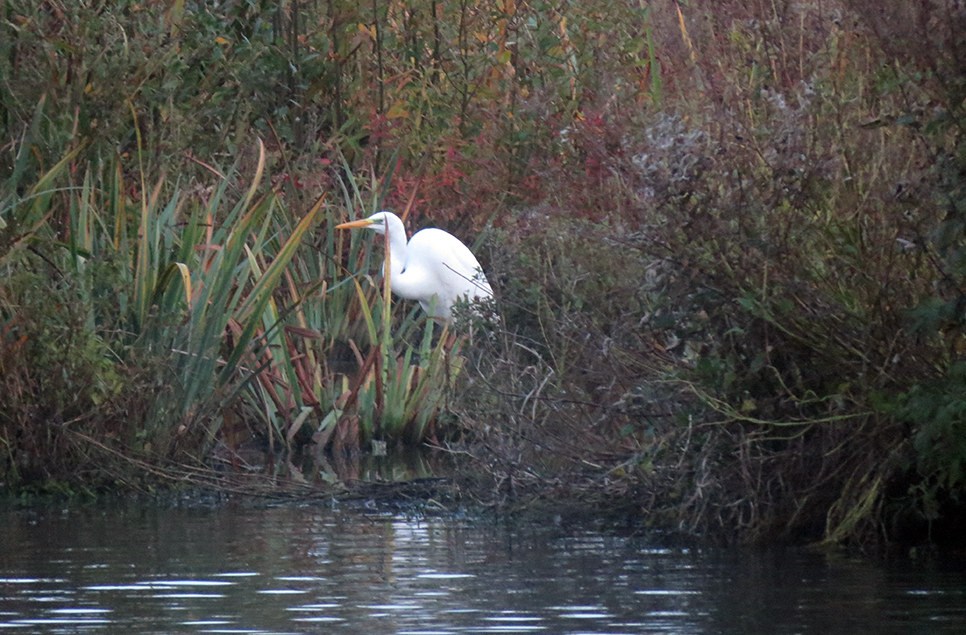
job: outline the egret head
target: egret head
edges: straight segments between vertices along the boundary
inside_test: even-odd
[[[368,218],[340,224],[335,227],[339,229],[367,228],[381,235],[386,233],[389,222],[389,217],[394,216],[391,212],[385,211],[374,214]]]

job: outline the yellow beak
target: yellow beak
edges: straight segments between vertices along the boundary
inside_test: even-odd
[[[359,220],[343,223],[336,226],[336,229],[350,229],[367,227],[373,223],[373,221],[366,219]]]

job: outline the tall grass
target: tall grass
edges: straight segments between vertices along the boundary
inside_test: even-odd
[[[322,451],[337,430],[340,449],[357,448],[371,440],[416,443],[431,435],[452,375],[458,372],[457,351],[445,337],[434,339],[431,321],[414,349],[405,344],[416,322],[393,320],[387,293],[366,292],[342,263],[345,248],[351,262],[368,262],[358,241],[349,246],[331,231],[342,210],[326,205],[324,195],[299,219],[289,211],[278,190],[264,188],[266,154],[263,144],[246,188],[239,187],[246,176],[230,168],[210,186],[191,185],[191,192],[161,176],[151,185],[142,171],[133,201],[118,162],[84,160],[82,143],[31,184],[22,166],[6,184],[3,199],[3,366],[1,376],[12,398],[3,402],[4,473],[15,481],[35,479],[23,469],[30,463],[42,474],[63,477],[79,464],[89,467],[97,460],[86,452],[109,445],[123,456],[202,460],[217,442],[231,454],[245,439],[260,438],[267,450],[293,449],[313,441]],[[357,370],[329,370],[327,360],[340,343],[367,354]],[[50,347],[49,339],[69,338],[57,355],[34,353],[19,359],[26,349]],[[324,250],[316,250],[304,243],[322,219]],[[359,339],[351,315],[363,314],[368,342]],[[84,386],[76,386],[77,366],[91,366]],[[26,138],[18,154],[23,167],[34,139]],[[31,296],[38,289],[58,288],[56,297]],[[48,382],[50,376],[63,375],[66,383]],[[360,201],[366,195],[353,183],[354,194]],[[376,322],[368,303],[376,302]],[[35,114],[43,116],[43,100]]]

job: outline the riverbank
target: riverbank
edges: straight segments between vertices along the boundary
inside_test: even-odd
[[[460,491],[486,501],[578,501],[725,543],[821,542],[859,546],[962,535],[966,455],[966,317],[966,150],[963,101],[966,13],[953,3],[804,2],[783,6],[724,1],[702,10],[675,2],[572,4],[385,2],[362,8],[353,3],[207,6],[150,2],[55,9],[6,3],[0,25],[0,479],[5,489],[18,493],[144,490],[199,469],[246,473],[254,461],[269,478],[337,487],[343,478],[319,465],[380,448],[439,446],[464,454],[481,468]],[[381,245],[335,226],[383,209],[399,211],[411,229],[442,226],[472,247],[495,290],[497,324],[435,326],[415,306],[394,301],[380,279]],[[314,456],[315,468],[283,457]]]

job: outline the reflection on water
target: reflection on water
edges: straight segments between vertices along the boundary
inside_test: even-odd
[[[692,550],[655,548],[640,540],[554,527],[496,525],[455,519],[411,520],[385,515],[295,507],[256,510],[226,507],[206,510],[134,509],[0,513],[0,631],[55,633],[334,633],[434,635],[453,633],[608,633],[966,633],[966,575],[960,562],[944,566],[885,565],[859,560],[838,560],[803,551]]]

